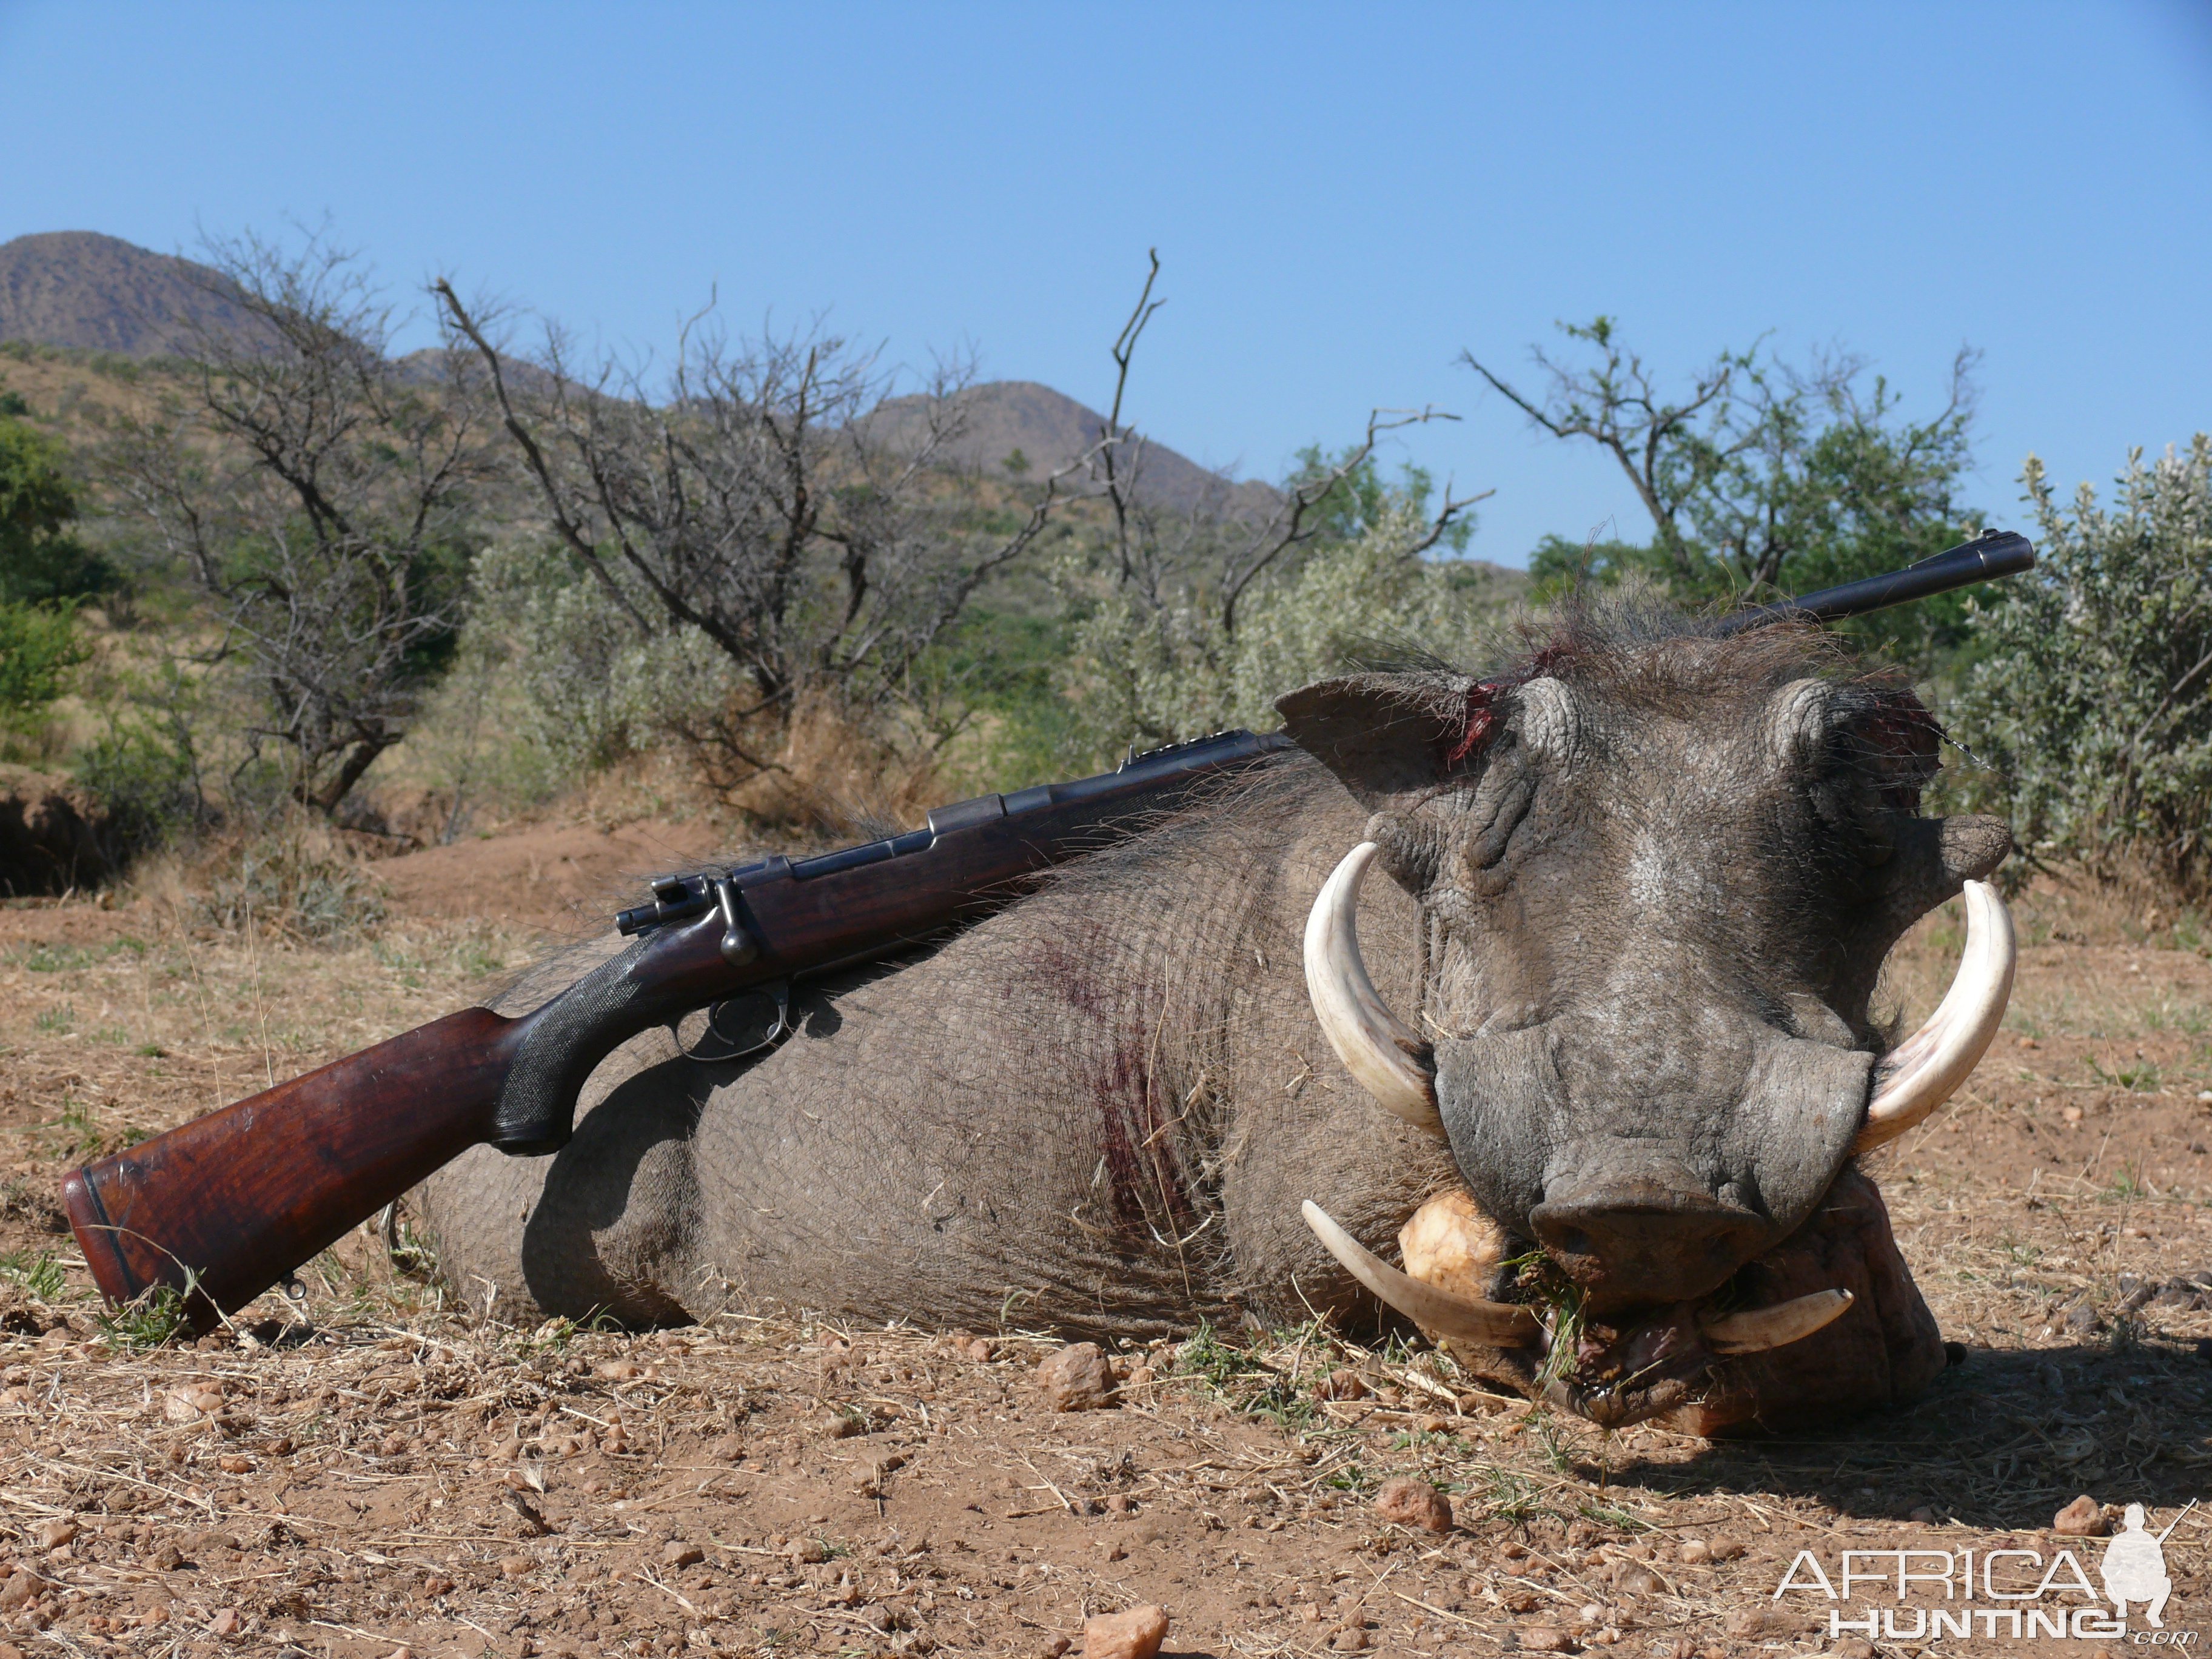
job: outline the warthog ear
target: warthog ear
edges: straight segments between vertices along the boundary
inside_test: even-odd
[[[1452,777],[1474,770],[1492,726],[1488,686],[1457,674],[1421,673],[1363,673],[1326,680],[1284,695],[1274,703],[1290,738],[1328,768],[1359,802],[1373,810],[1404,806],[1407,797],[1433,790]]]

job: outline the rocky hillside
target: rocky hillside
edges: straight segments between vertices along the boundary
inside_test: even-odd
[[[233,330],[246,325],[246,313],[220,293],[222,279],[211,270],[177,257],[155,253],[116,238],[91,232],[67,231],[21,236],[0,246],[0,339],[142,357],[173,352],[199,327]]]
[[[250,326],[244,311],[222,295],[222,277],[205,266],[96,233],[73,231],[26,235],[0,245],[0,340],[143,358],[175,351],[201,327],[225,330]],[[1029,381],[997,381],[977,386],[963,393],[966,429],[946,459],[1000,477],[1044,477],[1096,444],[1104,416],[1049,386]],[[1276,501],[1274,492],[1261,483],[1224,485],[1215,475],[1170,448],[1149,445],[1143,453],[1139,489],[1152,504],[1177,512],[1202,507],[1245,514],[1267,512]],[[926,414],[923,398],[893,399],[874,417],[891,442],[921,435]]]
[[[1081,456],[1097,443],[1106,422],[1104,416],[1049,386],[1030,381],[999,381],[977,385],[959,394],[963,407],[962,434],[945,450],[949,460],[999,477],[1040,480]],[[1180,512],[1200,509],[1264,514],[1275,505],[1277,494],[1263,483],[1224,483],[1218,476],[1164,446],[1147,444],[1140,453],[1137,493],[1157,506]],[[920,440],[928,404],[918,396],[892,399],[873,416],[889,442]]]

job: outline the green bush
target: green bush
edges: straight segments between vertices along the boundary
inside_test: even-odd
[[[2110,871],[2120,860],[2139,860],[2192,893],[2212,884],[2212,436],[2198,434],[2187,452],[2147,463],[2133,452],[2108,511],[2085,483],[2068,510],[2054,501],[2042,464],[2031,456],[2022,479],[2039,525],[2039,567],[1978,607],[1972,622],[1982,657],[1970,672],[1953,722],[1961,738],[1990,768],[1979,793],[2009,816],[2019,841],[2038,856],[2073,858]]]
[[[1100,748],[1144,747],[1238,726],[1265,730],[1279,724],[1272,704],[1280,693],[1337,672],[1364,655],[1392,656],[1422,649],[1466,653],[1496,617],[1497,602],[1483,574],[1450,561],[1431,561],[1417,551],[1429,526],[1418,500],[1409,495],[1364,522],[1353,541],[1320,548],[1278,580],[1249,591],[1233,634],[1224,628],[1218,599],[1195,586],[1172,605],[1148,612],[1122,587],[1097,599],[1076,626],[1073,690]]]
[[[117,573],[106,561],[87,550],[68,531],[79,512],[78,493],[67,474],[66,452],[57,441],[9,413],[0,414],[0,601],[54,601],[96,594],[114,586]]]
[[[73,614],[65,607],[0,599],[0,732],[26,735],[38,729],[52,703],[68,689],[72,671],[88,655]]]

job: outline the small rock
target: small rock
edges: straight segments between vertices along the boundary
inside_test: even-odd
[[[1699,1565],[1711,1562],[1712,1555],[1708,1545],[1702,1540],[1692,1538],[1683,1540],[1677,1549],[1677,1558],[1683,1565]]]
[[[1070,1639],[1065,1637],[1056,1636],[1045,1642],[1039,1650],[1042,1659],[1059,1659],[1066,1653],[1073,1644]]]
[[[1399,1476],[1383,1483],[1373,1503],[1376,1515],[1385,1522],[1440,1534],[1449,1531],[1454,1520],[1449,1498],[1428,1482],[1412,1477]]]
[[[1870,1643],[1861,1638],[1847,1638],[1830,1650],[1831,1659],[1876,1659],[1876,1650]]]
[[[595,1375],[603,1379],[618,1381],[631,1380],[641,1376],[643,1368],[632,1360],[618,1358],[600,1363],[595,1369]]]
[[[996,1344],[988,1338],[971,1337],[960,1346],[962,1350],[971,1361],[979,1364],[990,1364],[996,1355]]]
[[[786,1547],[785,1553],[794,1561],[805,1565],[817,1565],[827,1559],[827,1553],[822,1540],[812,1538],[805,1538],[794,1540]]]
[[[741,1461],[745,1455],[745,1443],[740,1436],[730,1435],[718,1439],[708,1448],[708,1455],[717,1461],[733,1463]]]
[[[1741,1558],[1747,1552],[1747,1547],[1741,1540],[1730,1538],[1714,1538],[1707,1540],[1711,1559],[1717,1563]]]
[[[218,1466],[224,1473],[240,1475],[252,1473],[256,1466],[251,1457],[237,1454],[224,1454],[218,1458]]]
[[[838,1439],[851,1437],[863,1434],[866,1431],[865,1424],[855,1416],[841,1413],[833,1414],[824,1419],[820,1425],[821,1431],[827,1438]]]
[[[1741,1639],[1750,1639],[1795,1631],[1795,1626],[1788,1620],[1765,1608],[1752,1607],[1737,1613],[1728,1620],[1724,1629],[1724,1634]]]
[[[450,1593],[455,1587],[453,1580],[441,1576],[434,1575],[425,1579],[422,1587],[422,1594],[427,1599],[434,1599]]]
[[[2080,1496],[2056,1513],[2051,1524],[2053,1531],[2063,1537],[2100,1537],[2107,1534],[2109,1527],[2101,1510],[2094,1499],[2085,1494]]]
[[[1349,1368],[1340,1368],[1331,1372],[1316,1389],[1316,1396],[1325,1400],[1352,1401],[1365,1397],[1369,1392],[1367,1386],[1357,1372]]]
[[[55,1549],[70,1543],[79,1535],[79,1529],[74,1522],[65,1519],[57,1518],[45,1521],[36,1528],[35,1540],[39,1548],[45,1550]]]
[[[1615,1573],[1614,1583],[1616,1589],[1624,1595],[1639,1596],[1657,1595],[1662,1588],[1661,1579],[1648,1567],[1632,1562],[1620,1564]]]
[[[1370,1641],[1365,1629],[1354,1626],[1339,1630],[1332,1636],[1329,1645],[1332,1650],[1341,1652],[1359,1652],[1366,1650]]]
[[[1101,1349],[1094,1343],[1079,1342],[1065,1346],[1043,1360],[1037,1368],[1036,1382],[1054,1411],[1063,1412],[1103,1408],[1114,1404],[1115,1386],[1109,1365]]]
[[[235,1634],[240,1630],[243,1620],[235,1608],[224,1608],[213,1615],[206,1627],[210,1634],[221,1638],[228,1638]]]
[[[1128,1386],[1141,1387],[1157,1381],[1157,1373],[1150,1364],[1139,1364],[1130,1368],[1126,1382]]]
[[[520,1578],[526,1577],[535,1570],[538,1564],[529,1556],[512,1555],[500,1559],[498,1565],[503,1577]]]
[[[660,1558],[665,1565],[678,1568],[696,1565],[702,1561],[705,1556],[703,1549],[696,1544],[678,1540],[672,1540],[664,1546]]]
[[[1083,1659],[1153,1659],[1168,1633],[1170,1622],[1164,1609],[1149,1603],[1115,1614],[1097,1616],[1086,1620],[1084,1632]]]
[[[1108,1496],[1104,1501],[1106,1511],[1109,1515],[1121,1516],[1128,1516],[1134,1511],[1136,1506],[1133,1499],[1125,1493],[1115,1493]]]
[[[1538,1625],[1525,1627],[1518,1632],[1519,1645],[1524,1650],[1539,1652],[1563,1653],[1574,1651],[1574,1645],[1571,1638],[1565,1630],[1551,1626]]]
[[[33,1600],[36,1593],[36,1584],[32,1576],[26,1573],[16,1573],[0,1583],[0,1613],[12,1613],[18,1611]]]
[[[1605,1616],[1605,1608],[1601,1604],[1592,1602],[1584,1604],[1579,1610],[1579,1619],[1585,1626],[1593,1626],[1601,1623]]]
[[[151,1558],[153,1565],[159,1571],[175,1571],[183,1565],[183,1555],[173,1541],[161,1546]]]

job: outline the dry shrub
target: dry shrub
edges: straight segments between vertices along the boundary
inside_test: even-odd
[[[937,753],[896,725],[866,724],[824,701],[801,708],[781,732],[773,767],[726,782],[710,749],[697,750],[702,782],[715,795],[734,807],[754,830],[792,836],[830,840],[886,833],[915,823],[945,797]]]
[[[140,868],[132,884],[191,927],[226,933],[258,932],[303,942],[330,943],[375,932],[387,916],[386,896],[381,884],[365,868],[355,837],[303,812],[269,823],[211,837],[191,850],[161,854]]]

